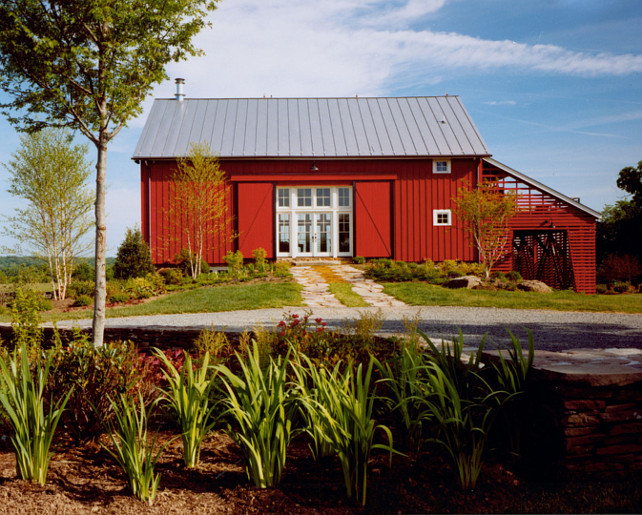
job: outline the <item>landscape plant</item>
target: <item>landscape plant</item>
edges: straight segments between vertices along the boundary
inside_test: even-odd
[[[12,429],[11,440],[14,450],[19,478],[45,485],[49,464],[53,453],[50,450],[56,428],[71,393],[71,389],[63,393],[57,403],[50,403],[46,409],[45,390],[51,364],[51,357],[44,358],[38,353],[32,368],[29,359],[29,350],[26,343],[22,342],[21,346],[14,349],[7,359],[0,359],[0,401]]]
[[[207,14],[215,9],[215,0],[146,0],[111,2],[92,0],[80,2],[36,2],[32,0],[14,0],[0,3],[0,87],[7,95],[0,106],[10,122],[22,130],[33,132],[49,127],[70,127],[78,131],[92,142],[96,148],[95,255],[95,298],[92,338],[96,346],[103,344],[106,294],[106,217],[105,204],[107,157],[108,144],[128,122],[142,112],[142,103],[156,84],[166,79],[165,67],[169,62],[182,60],[201,53],[193,44],[194,37],[208,24]]]
[[[143,240],[139,227],[132,228],[127,228],[123,242],[119,246],[114,267],[114,277],[117,279],[127,279],[148,276],[146,275],[155,273],[155,268],[152,263],[149,245]]]
[[[42,341],[44,332],[41,326],[40,306],[41,307],[39,294],[26,286],[18,285],[15,289],[15,295],[12,305],[11,311],[13,339],[13,343],[15,347],[39,348]]]
[[[493,266],[504,257],[508,249],[508,240],[509,236],[508,225],[517,213],[518,208],[515,195],[506,192],[497,181],[482,180],[475,186],[465,184],[457,190],[457,194],[452,200],[455,207],[455,214],[463,224],[472,241],[479,255],[479,259],[484,267],[485,278],[488,279]]]
[[[258,346],[255,342],[245,358],[236,353],[239,370],[237,375],[224,364],[217,367],[220,373],[223,391],[222,403],[224,410],[221,414],[226,423],[225,431],[239,446],[244,456],[247,475],[254,485],[260,488],[265,488],[276,485],[280,482],[286,462],[288,446],[295,433],[293,425],[295,410],[293,391],[289,388],[287,374],[289,356],[273,358],[269,356],[267,363],[262,363]]]
[[[15,208],[15,214],[7,219],[4,225],[4,233],[26,247],[17,249],[18,254],[32,251],[47,264],[50,282],[54,298],[61,300],[66,298],[66,290],[72,279],[76,258],[92,246],[86,237],[92,228],[90,217],[94,196],[87,184],[91,169],[85,159],[89,147],[74,144],[72,135],[68,131],[48,129],[30,134],[22,135],[20,139],[21,147],[4,167],[9,173],[10,186],[8,192],[26,202],[25,208]]]
[[[47,388],[51,398],[56,399],[71,386],[73,389],[61,420],[62,425],[70,437],[77,443],[98,439],[106,422],[113,416],[112,406],[108,396],[116,397],[122,394],[132,394],[144,378],[137,347],[132,342],[108,342],[100,347],[94,347],[87,334],[76,330],[68,344],[63,344],[59,339],[48,352],[51,360],[51,368]]]
[[[375,398],[372,381],[374,361],[370,360],[365,369],[362,363],[355,367],[351,361],[344,366],[339,363],[330,371],[322,364],[318,366],[304,356],[309,375],[316,392],[307,394],[302,401],[308,413],[307,420],[318,424],[310,433],[317,448],[321,451],[326,443],[338,457],[341,465],[347,497],[356,500],[365,506],[367,499],[367,476],[370,457],[373,450],[380,449],[387,451],[391,462],[394,451],[392,434],[389,428],[382,424],[377,424],[373,417]],[[383,432],[387,440],[387,444],[374,442],[377,431]],[[301,374],[299,380],[300,386],[304,378]]]
[[[154,353],[163,364],[163,373],[167,381],[168,387],[161,390],[161,402],[167,403],[173,412],[181,429],[181,437],[183,445],[183,460],[187,468],[194,468],[199,464],[201,444],[217,421],[214,415],[216,405],[211,398],[212,390],[215,384],[214,376],[215,372],[210,365],[210,355],[206,351],[198,365],[194,363],[189,353],[184,352],[184,364],[180,370],[169,360],[163,352],[157,349]]]
[[[187,155],[178,160],[177,168],[172,176],[172,193],[169,198],[169,207],[166,214],[168,223],[173,224],[178,240],[187,252],[183,256],[193,280],[202,273],[202,262],[205,256],[206,247],[223,250],[234,237],[231,231],[232,216],[229,214],[228,203],[231,187],[216,157],[206,143],[191,143]]]
[[[152,503],[156,495],[160,481],[160,473],[155,473],[155,467],[165,448],[173,440],[170,440],[156,450],[156,436],[151,440],[148,431],[148,425],[149,413],[156,402],[147,407],[141,393],[137,395],[138,402],[126,394],[121,394],[114,398],[108,397],[114,414],[114,421],[105,420],[105,427],[110,437],[113,449],[105,445],[101,444],[116,460],[127,476],[129,487],[133,495],[142,501]]]

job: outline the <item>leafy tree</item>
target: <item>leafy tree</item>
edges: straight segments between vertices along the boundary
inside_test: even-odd
[[[186,251],[180,255],[189,265],[189,272],[194,280],[201,273],[203,257],[207,246],[214,240],[225,241],[224,236],[231,223],[227,203],[230,186],[217,158],[211,155],[208,144],[191,144],[188,156],[178,161],[178,167],[173,176],[174,193],[170,200],[168,218],[177,228],[178,237]]]
[[[134,229],[128,228],[124,240],[119,247],[114,268],[114,277],[120,279],[128,279],[134,277],[143,277],[150,273],[154,273],[155,269],[152,263],[149,246],[143,241],[140,229],[136,228]]]
[[[206,25],[205,14],[215,8],[215,0],[8,0],[0,3],[0,86],[13,100],[0,106],[11,122],[20,129],[33,132],[48,126],[68,126],[78,130],[94,144],[97,150],[96,171],[95,305],[93,323],[93,345],[102,345],[104,332],[106,289],[106,243],[105,176],[108,144],[131,118],[141,113],[141,102],[151,91],[154,84],[166,79],[165,66],[171,61],[178,61],[200,53],[192,43],[194,36]]]
[[[631,199],[618,200],[614,205],[606,205],[603,210],[601,219],[597,225],[597,252],[598,262],[602,262],[609,255],[636,257],[637,261],[642,262],[642,209],[642,161],[640,161],[636,169],[632,167],[625,167],[620,171],[617,181],[617,187],[632,195]]]
[[[457,196],[452,199],[455,206],[455,212],[457,216],[463,223],[466,230],[471,236],[478,251],[480,260],[483,265],[486,279],[490,278],[490,273],[494,264],[504,256],[508,242],[509,234],[508,228],[510,220],[516,215],[517,209],[516,198],[511,194],[506,194],[494,181],[485,181],[472,188],[466,185],[458,189]]]
[[[94,197],[87,185],[90,169],[85,157],[88,150],[86,145],[74,145],[68,132],[49,129],[35,133],[21,136],[21,147],[4,166],[9,173],[11,186],[7,192],[26,201],[26,209],[15,209],[15,216],[9,217],[3,232],[29,248],[46,261],[55,299],[64,299],[72,277],[74,258],[90,248],[90,243],[85,239],[91,228],[90,214]],[[18,253],[23,253],[19,246]]]

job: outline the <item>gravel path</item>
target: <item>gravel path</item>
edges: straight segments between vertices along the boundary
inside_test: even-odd
[[[420,321],[419,327],[431,337],[451,339],[461,328],[467,344],[477,344],[484,334],[488,333],[490,342],[502,343],[509,340],[505,328],[510,328],[513,333],[525,342],[528,330],[533,332],[536,348],[547,350],[562,350],[572,348],[642,347],[642,314],[621,314],[459,307],[342,308],[312,308],[312,318],[321,317],[331,328],[340,328],[346,319],[359,317],[360,313],[381,310],[385,319],[381,333],[386,335],[403,332],[403,318],[411,318],[418,314]],[[291,308],[228,312],[132,317],[107,319],[107,327],[153,326],[166,327],[198,327],[235,332],[259,326],[267,328],[274,326],[282,317],[284,311],[302,314],[307,308]],[[58,327],[78,326],[83,327],[91,326],[91,320],[58,322]]]

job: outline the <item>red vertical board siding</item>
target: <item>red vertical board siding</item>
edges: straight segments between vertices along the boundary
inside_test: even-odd
[[[274,258],[274,218],[273,183],[237,183],[238,190],[237,194],[238,204],[237,216],[238,220],[238,247],[245,257],[252,257],[252,251],[260,247],[266,250],[268,259]]]
[[[354,212],[355,222],[354,227],[355,249],[355,255],[366,257],[392,257],[392,234],[390,196],[390,181],[382,182],[355,182],[355,201]]]

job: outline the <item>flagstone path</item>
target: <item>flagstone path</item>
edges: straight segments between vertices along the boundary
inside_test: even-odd
[[[353,292],[361,296],[365,302],[374,307],[406,307],[406,304],[384,293],[383,287],[372,280],[365,278],[363,271],[348,265],[341,264],[337,265],[328,265],[333,273],[351,285]],[[302,295],[304,303],[310,307],[339,307],[343,306],[329,290],[329,285],[319,272],[315,270],[315,266],[296,265],[290,268],[291,273],[296,281],[303,286]]]

